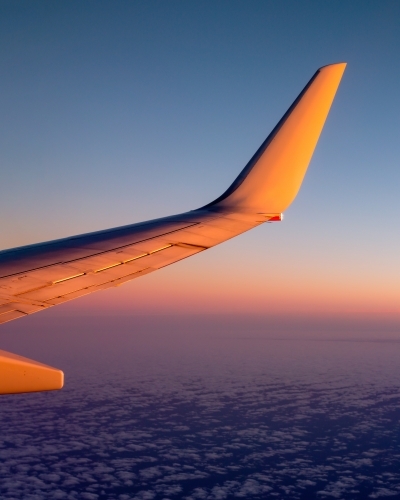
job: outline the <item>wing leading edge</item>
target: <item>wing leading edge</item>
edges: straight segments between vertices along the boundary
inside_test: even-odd
[[[324,66],[317,71],[277,125],[227,191],[213,202],[199,209],[174,216],[122,227],[4,251],[0,251],[0,323],[10,321],[93,292],[116,286],[149,273],[212,247],[263,223],[281,220],[283,212],[297,195],[344,71],[346,63]],[[49,367],[21,358],[18,362],[13,354],[9,359],[2,350],[0,357],[0,376],[7,372],[26,362],[33,363],[31,371],[25,370],[25,383],[16,384],[17,377],[8,377],[9,383],[0,384],[0,394],[58,389],[62,386],[62,377]],[[36,377],[34,383],[27,383],[26,377]]]

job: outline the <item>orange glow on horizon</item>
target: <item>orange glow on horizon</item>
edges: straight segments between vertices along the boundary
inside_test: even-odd
[[[202,276],[197,275],[187,279],[184,275],[176,273],[172,276],[167,272],[140,279],[124,286],[88,296],[75,303],[74,307],[81,311],[97,311],[120,314],[242,314],[265,315],[292,315],[304,314],[316,317],[334,315],[344,316],[358,315],[392,317],[400,317],[400,308],[394,287],[388,287],[386,283],[377,284],[373,287],[366,287],[364,282],[360,281],[345,284],[340,278],[327,282],[314,276],[306,281],[296,276],[283,276],[269,280],[269,284],[249,278],[246,282],[236,274],[221,281],[212,278],[212,271]]]

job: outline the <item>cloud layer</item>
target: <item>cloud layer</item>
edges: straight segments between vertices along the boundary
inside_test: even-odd
[[[153,339],[145,340],[133,356],[122,357],[120,366],[104,366],[99,357],[75,374],[66,389],[60,392],[2,398],[0,429],[0,495],[2,499],[111,499],[126,500],[255,498],[327,499],[338,498],[400,498],[399,407],[400,400],[399,375],[394,363],[400,349],[397,343],[330,342],[261,340],[229,342],[202,338],[176,349],[176,355],[165,358],[169,338],[163,338],[157,351]]]

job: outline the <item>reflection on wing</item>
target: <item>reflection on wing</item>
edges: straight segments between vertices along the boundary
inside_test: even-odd
[[[214,246],[265,222],[281,221],[281,213],[291,203],[298,192],[345,68],[345,64],[334,64],[318,70],[285,115],[227,191],[215,201],[200,209],[178,215],[147,222],[0,252],[0,323],[10,321],[96,291],[119,285],[154,271]],[[12,392],[24,392],[16,389],[14,384]],[[2,368],[2,361],[0,356],[0,376]],[[34,390],[41,390],[37,383]]]

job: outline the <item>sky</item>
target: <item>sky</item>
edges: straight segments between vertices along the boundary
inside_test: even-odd
[[[342,61],[349,63],[301,190],[282,223],[264,225],[218,247],[120,287],[83,298],[42,313],[49,316],[123,314],[177,314],[291,318],[358,319],[380,325],[400,325],[399,257],[400,253],[399,217],[400,99],[399,91],[400,3],[396,1],[201,1],[70,1],[66,2],[3,0],[0,4],[0,171],[0,249],[4,249],[137,222],[194,209],[216,198],[229,186],[319,66]]]

